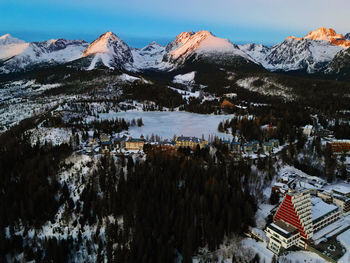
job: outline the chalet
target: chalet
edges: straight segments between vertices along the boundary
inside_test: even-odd
[[[263,149],[265,153],[269,153],[273,151],[273,146],[271,142],[264,142],[263,145]]]
[[[245,153],[249,153],[253,151],[253,144],[251,143],[244,143],[243,146],[243,150]]]
[[[108,153],[113,149],[113,144],[111,140],[107,141],[102,141],[101,144],[101,149],[100,147],[101,152]]]
[[[126,141],[127,137],[125,136],[121,137],[118,137],[113,139],[113,142],[115,149],[121,149],[125,148],[126,144]]]
[[[241,149],[240,148],[240,143],[238,142],[231,142],[231,151],[236,152],[234,153],[239,153]]]
[[[222,140],[222,144],[226,145],[227,146],[230,151],[231,149],[231,142],[228,140]]]
[[[176,137],[175,140],[176,147],[185,147],[194,148],[198,145],[199,145],[201,149],[208,145],[208,142],[205,140],[194,137],[190,137],[180,136],[181,137]]]
[[[254,152],[257,152],[259,148],[259,142],[260,141],[255,140],[251,141],[252,147]]]
[[[109,135],[103,133],[103,134],[100,135],[100,138],[101,152],[107,153],[112,150],[113,146],[113,144],[111,140]]]
[[[140,151],[143,150],[143,147],[145,143],[145,140],[142,138],[132,138],[130,137],[126,142],[126,150],[136,150]]]
[[[269,141],[272,145],[273,148],[277,148],[281,145],[280,144],[278,139],[270,139]]]
[[[111,141],[110,136],[108,134],[102,133],[100,136],[100,140],[101,144],[103,142]]]

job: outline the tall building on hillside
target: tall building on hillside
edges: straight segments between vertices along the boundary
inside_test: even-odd
[[[300,234],[301,238],[305,240],[310,239],[313,235],[313,229],[311,203],[311,199],[310,194],[307,190],[302,192],[288,192],[285,196],[276,213],[273,218],[274,222],[281,220],[297,228]]]

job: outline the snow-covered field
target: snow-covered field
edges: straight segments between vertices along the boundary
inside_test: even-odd
[[[234,115],[211,115],[199,114],[184,112],[141,112],[129,111],[127,112],[117,112],[103,113],[99,114],[100,119],[110,119],[123,118],[130,121],[133,119],[142,118],[144,126],[140,127],[130,127],[129,132],[132,137],[140,137],[140,135],[151,136],[152,134],[161,136],[164,139],[172,139],[174,135],[195,136],[200,138],[203,134],[206,140],[210,136],[218,136],[219,138],[232,139],[232,135],[218,132],[217,128],[219,123],[224,120],[229,119],[234,117]]]

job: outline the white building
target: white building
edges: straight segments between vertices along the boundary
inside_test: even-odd
[[[298,246],[300,241],[300,236],[299,232],[297,228],[281,220],[278,220],[273,223],[270,224],[265,230],[266,235],[269,239],[267,247],[277,255],[281,253],[282,251],[287,249],[293,246]]]
[[[324,202],[321,198],[317,197],[313,197],[311,198],[312,208],[311,207],[312,214],[312,218],[313,228],[314,232],[318,232],[317,231],[334,222],[339,219],[341,213],[339,207],[333,204],[329,204]]]

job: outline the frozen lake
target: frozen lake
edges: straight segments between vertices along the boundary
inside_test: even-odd
[[[186,112],[180,112],[176,111],[172,112],[148,112],[126,111],[128,112],[104,113],[99,114],[100,119],[110,119],[123,118],[129,122],[133,119],[142,118],[144,126],[140,127],[130,127],[129,132],[132,137],[139,137],[141,134],[145,136],[158,135],[165,139],[172,139],[174,135],[181,136],[181,135],[188,136],[195,136],[200,138],[203,134],[206,140],[210,135],[217,136],[220,138],[231,139],[232,135],[222,133],[218,132],[217,128],[220,121],[233,118],[235,115],[212,115],[198,114]]]

